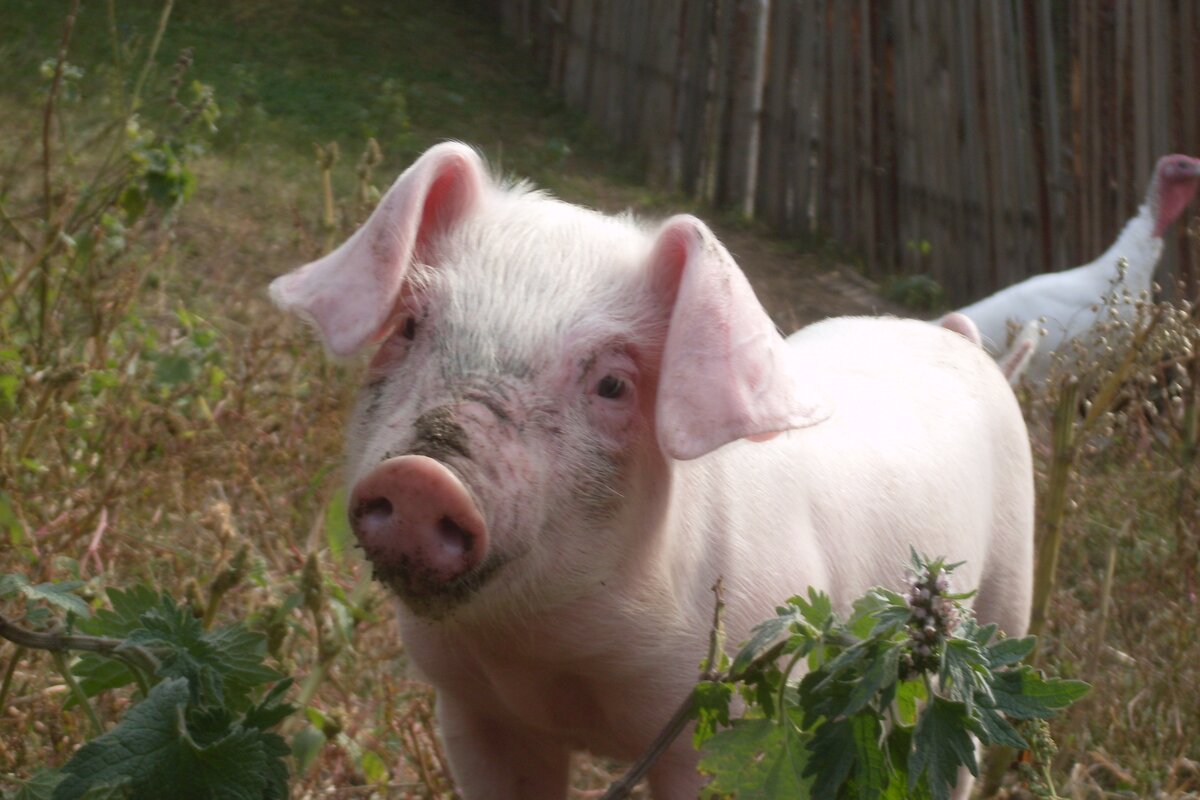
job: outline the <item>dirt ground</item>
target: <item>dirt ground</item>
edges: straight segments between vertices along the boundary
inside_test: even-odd
[[[785,335],[823,318],[851,315],[880,315],[913,316],[910,312],[884,298],[876,285],[848,265],[833,265],[818,255],[797,253],[785,240],[774,238],[758,230],[715,223],[711,212],[691,210],[708,223],[749,278],[760,301]],[[635,188],[594,176],[576,181],[568,180],[555,194],[569,202],[579,202],[608,213],[618,213],[631,210],[645,220],[663,219],[676,212],[690,209],[674,207],[669,201],[658,197],[651,203]]]
[[[749,277],[760,300],[782,330],[787,333],[827,317],[854,315],[884,315],[911,316],[907,312],[883,298],[875,285],[847,265],[830,269],[815,256],[786,253],[773,246],[773,242],[755,233],[717,228],[716,233]]]

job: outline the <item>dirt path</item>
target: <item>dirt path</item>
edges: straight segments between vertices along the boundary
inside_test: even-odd
[[[749,277],[761,301],[781,329],[786,333],[825,318],[834,316],[894,314],[900,316],[909,316],[903,310],[883,298],[872,284],[847,265],[831,269],[814,256],[781,252],[776,242],[753,233],[737,230],[716,229],[717,234]]]
[[[713,216],[701,210],[694,212],[708,222],[749,278],[760,300],[780,329],[786,333],[828,317],[851,315],[880,315],[913,316],[909,312],[883,298],[873,284],[848,265],[832,267],[818,256],[797,253],[783,241],[744,228],[724,226],[712,222]],[[629,211],[649,220],[665,218],[678,209],[660,206],[647,206],[643,190],[607,180],[602,173],[580,170],[581,175],[559,187],[558,196],[570,202],[580,202],[609,213]]]

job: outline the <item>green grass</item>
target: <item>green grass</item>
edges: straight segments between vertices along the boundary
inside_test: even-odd
[[[21,381],[21,406],[0,406],[0,485],[17,515],[0,521],[21,545],[0,549],[0,569],[60,580],[80,570],[92,591],[144,581],[205,605],[211,578],[246,544],[252,553],[250,576],[223,599],[219,615],[283,631],[278,657],[286,671],[309,678],[311,724],[330,740],[296,784],[295,794],[386,781],[378,796],[448,796],[427,690],[404,677],[405,657],[386,601],[345,546],[345,524],[338,512],[340,430],[360,368],[354,363],[330,363],[304,327],[282,320],[265,299],[266,281],[323,251],[321,183],[313,145],[337,141],[342,154],[333,174],[342,233],[360,220],[354,166],[369,136],[378,139],[384,158],[372,181],[382,189],[426,146],[445,139],[468,140],[506,171],[529,178],[572,201],[605,208],[679,208],[680,203],[637,184],[638,159],[622,152],[545,91],[525,57],[473,3],[402,0],[178,0],[161,49],[153,110],[162,102],[163,79],[184,47],[193,51],[192,77],[213,86],[223,113],[207,152],[192,159],[198,186],[170,234],[148,226],[126,263],[145,268],[110,344],[123,369],[94,367],[85,311],[57,320],[60,340]],[[1199,617],[1174,549],[1172,490],[1178,474],[1151,439],[1131,429],[1081,463],[1044,653],[1051,670],[1094,682],[1098,688],[1054,731],[1063,749],[1055,777],[1088,798],[1119,791],[1180,797],[1200,787],[1200,720]],[[68,1],[0,0],[0,205],[30,237],[38,234],[41,110],[45,95],[37,67],[56,52]],[[147,0],[115,3],[124,66],[115,64],[106,0],[84,2],[68,60],[87,71],[61,105],[71,141],[78,142],[111,114],[114,79],[137,69],[161,7]],[[79,710],[61,710],[59,682],[42,659],[21,659],[0,732],[0,774],[28,775],[41,764],[62,762],[87,733]],[[315,553],[322,568],[323,611],[288,610],[307,559]],[[1118,558],[1105,642],[1095,641],[1109,547],[1127,519],[1133,523],[1116,541]],[[55,176],[86,173],[104,154],[81,147],[56,153]],[[66,282],[80,309],[104,308],[117,284]],[[30,254],[7,227],[0,227],[0,251],[6,276]],[[189,361],[190,379],[164,387],[153,366],[171,355]],[[577,788],[597,788],[610,778],[608,766],[588,760],[578,766]],[[117,695],[100,704],[101,718],[113,720],[129,700]],[[1042,448],[1044,411],[1035,403],[1033,431]],[[116,376],[118,387],[92,391],[93,382]],[[46,376],[67,375],[51,392]],[[0,647],[0,670],[12,653]]]

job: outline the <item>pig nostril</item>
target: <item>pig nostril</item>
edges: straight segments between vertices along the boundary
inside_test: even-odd
[[[472,549],[475,537],[450,518],[444,516],[437,522],[437,528],[440,535],[443,547],[448,551],[458,554],[467,553]]]
[[[372,498],[358,503],[354,510],[354,518],[356,522],[377,523],[385,521],[392,516],[393,510],[391,502],[385,498]]]

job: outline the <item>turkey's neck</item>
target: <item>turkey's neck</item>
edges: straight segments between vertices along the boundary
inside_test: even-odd
[[[1150,202],[1145,202],[1138,208],[1138,213],[1127,222],[1119,237],[1107,251],[1092,264],[1096,270],[1104,273],[1110,280],[1116,278],[1118,261],[1123,257],[1127,263],[1125,284],[1135,297],[1142,291],[1150,288],[1156,266],[1163,248],[1163,238],[1154,235],[1156,213]]]

